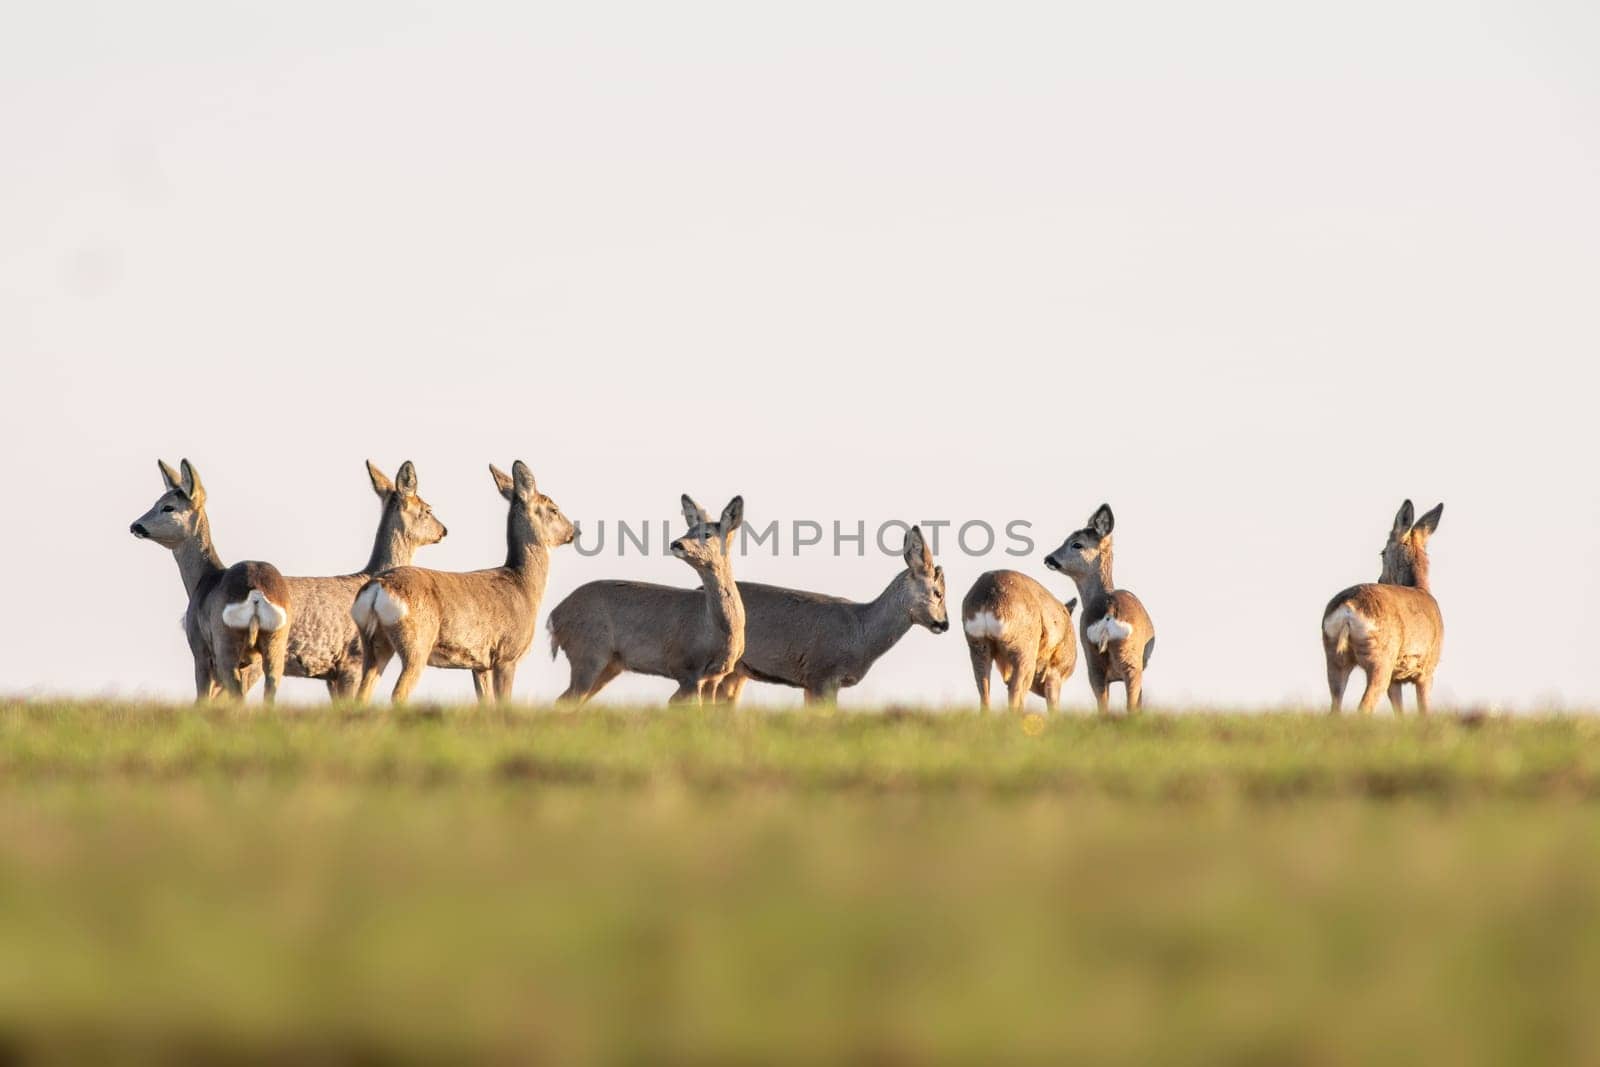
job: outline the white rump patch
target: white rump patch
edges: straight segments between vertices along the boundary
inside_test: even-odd
[[[260,590],[251,590],[245,600],[226,605],[222,610],[221,617],[223,624],[234,630],[248,630],[253,620],[261,631],[273,632],[284,626],[288,619],[288,611],[271,602]]]
[[[409,614],[409,608],[403,601],[393,595],[384,587],[379,585],[373,601],[373,609],[380,621],[386,626],[396,625]]]
[[[964,630],[969,637],[974,639],[997,638],[1001,636],[1003,629],[1003,622],[995,613],[984,611],[964,620]]]
[[[1328,614],[1324,621],[1324,631],[1329,639],[1337,642],[1346,637],[1353,637],[1357,639],[1365,639],[1368,635],[1370,628],[1369,622],[1348,604],[1341,604]]]
[[[370,635],[373,631],[375,625],[373,611],[373,603],[381,586],[370,584],[360,590],[352,606],[351,615],[360,630],[365,633]]]
[[[1090,641],[1098,646],[1100,652],[1104,653],[1110,642],[1123,640],[1132,634],[1134,628],[1111,615],[1107,615],[1089,626],[1086,631],[1086,635]]]

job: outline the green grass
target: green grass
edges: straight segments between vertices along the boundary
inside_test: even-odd
[[[0,1057],[293,1059],[750,1060],[1245,1062],[1568,1062],[1600,1059],[1600,719],[1429,720],[1286,715],[1023,719],[999,715],[423,709],[408,712],[211,710],[126,705],[0,703]]]

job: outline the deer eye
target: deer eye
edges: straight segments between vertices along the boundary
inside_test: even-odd
[[[162,507],[161,511],[164,513],[170,513],[175,511],[175,506],[169,504]]]
[[[1084,548],[1084,544],[1080,541],[1075,541],[1069,546],[1075,550],[1081,550]]]

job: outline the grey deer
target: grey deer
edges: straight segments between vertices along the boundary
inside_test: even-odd
[[[749,582],[736,583],[745,609],[745,647],[734,671],[721,682],[718,699],[735,703],[748,679],[802,688],[807,703],[836,701],[838,689],[858,684],[875,662],[901,639],[913,625],[922,625],[937,635],[948,631],[944,573],[935,560],[918,526],[910,527],[902,551],[906,566],[873,601],[861,603],[827,595]]]
[[[225,567],[214,546],[205,510],[206,492],[196,469],[184,458],[180,473],[158,459],[165,490],[145,514],[129,526],[134,538],[152,541],[174,553],[189,602],[181,623],[193,657],[197,700],[212,700],[220,691],[241,699],[259,673],[264,676],[264,700],[273,703],[282,674],[292,616],[292,600],[286,581],[273,565],[251,560]]]
[[[548,575],[550,551],[574,541],[578,530],[551,498],[538,491],[532,471],[519,459],[509,476],[491,464],[489,468],[498,489],[508,503],[506,563],[499,567],[468,572],[448,572],[408,566],[390,570],[368,581],[356,595],[351,611],[363,641],[364,670],[357,698],[368,700],[387,656],[397,651],[403,665],[391,698],[398,704],[408,699],[426,666],[471,670],[479,701],[510,700],[517,665],[531,644]]]
[[[733,671],[745,649],[746,612],[731,570],[730,556],[734,533],[743,520],[743,497],[735,495],[716,522],[686,494],[680,499],[688,531],[670,544],[670,553],[689,564],[701,578],[702,592],[642,582],[614,580],[585,583],[556,606],[549,618],[553,657],[564,650],[571,668],[570,683],[560,700],[585,702],[623,671],[667,677],[679,683],[669,700],[703,703],[716,697],[721,684]]]
[[[448,531],[434,515],[429,504],[418,495],[417,473],[410,460],[402,464],[393,483],[369,460],[366,465],[371,484],[381,503],[380,522],[367,566],[352,574],[328,577],[287,577],[295,615],[289,629],[286,668],[289,676],[324,680],[332,700],[352,699],[357,693],[363,670],[363,655],[360,635],[350,611],[358,591],[376,574],[410,564],[418,547],[439,543]],[[377,665],[380,673],[390,657],[386,646]]]
[[[1050,712],[1057,708],[1063,683],[1074,671],[1078,658],[1078,645],[1074,634],[1072,613],[1078,600],[1062,602],[1037,580],[1014,570],[1001,570],[983,573],[972,586],[962,603],[963,624],[981,708],[989,709],[991,673],[996,665],[1007,688],[1008,708],[1020,710],[1029,691],[1043,697]]]
[[[1142,701],[1142,678],[1154,651],[1155,633],[1152,621],[1139,599],[1131,592],[1115,587],[1113,575],[1113,542],[1114,516],[1108,505],[1102,504],[1093,514],[1085,527],[1068,535],[1060,547],[1045,558],[1045,566],[1071,577],[1083,602],[1079,625],[1090,684],[1100,713],[1108,709],[1110,684],[1124,682],[1128,712],[1137,711]]]
[[[1402,685],[1408,682],[1415,686],[1419,713],[1426,714],[1442,648],[1443,626],[1439,605],[1430,591],[1428,544],[1442,516],[1442,503],[1415,521],[1413,503],[1407,499],[1397,514],[1383,553],[1379,582],[1358,585],[1342,591],[1329,602],[1322,616],[1322,634],[1332,712],[1339,712],[1351,672],[1359,665],[1368,680],[1359,705],[1361,712],[1373,712],[1386,689],[1396,715],[1403,711]]]

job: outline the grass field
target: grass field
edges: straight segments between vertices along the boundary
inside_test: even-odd
[[[264,711],[0,702],[0,1058],[118,1059],[220,1057],[284,1059],[748,1060],[1242,1062],[1596,1062],[1600,1056],[1600,719],[1473,720],[1149,714],[1135,719],[697,710],[551,712],[546,710]]]

